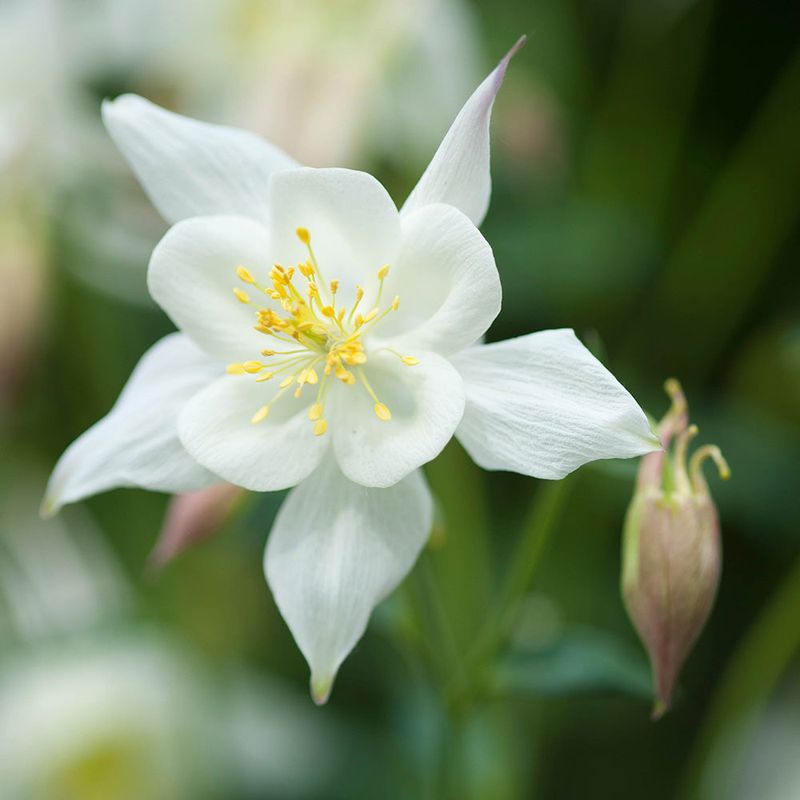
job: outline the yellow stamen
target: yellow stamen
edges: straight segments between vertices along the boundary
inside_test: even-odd
[[[247,361],[242,364],[243,369],[248,373],[255,374],[265,367],[261,362],[253,360]]]
[[[309,408],[308,415],[309,420],[315,421],[321,418],[323,413],[323,406],[319,403],[315,403]]]
[[[236,273],[239,278],[244,282],[250,284],[255,284],[255,279],[252,274],[248,269],[243,266],[238,266],[236,269]]]
[[[250,298],[248,294],[239,288],[236,287],[232,289],[235,296],[241,303],[246,304],[250,304]]]
[[[245,374],[246,371],[244,365],[240,363],[232,363],[227,366],[226,370],[228,374],[234,375],[238,375]]]
[[[420,364],[419,360],[411,356],[402,356],[401,359],[402,363],[407,366],[414,366]]]
[[[253,416],[251,419],[251,424],[257,424],[261,422],[266,419],[270,411],[270,407],[266,405],[260,408]]]
[[[374,412],[377,417],[382,421],[387,421],[391,420],[392,415],[389,409],[385,404],[381,402],[377,402],[374,407]]]
[[[307,228],[303,227],[297,227],[295,232],[297,236],[304,245],[309,245],[310,241],[310,234]]]
[[[377,276],[381,281],[385,279],[389,272],[390,268],[388,264],[381,267],[378,271]]]
[[[261,374],[256,377],[256,382],[264,382],[269,380],[273,377],[274,373],[270,372],[266,372]]]
[[[324,418],[320,418],[315,422],[313,431],[316,436],[320,436],[326,433],[327,427],[327,422]]]

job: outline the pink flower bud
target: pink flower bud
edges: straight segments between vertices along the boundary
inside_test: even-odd
[[[687,404],[678,381],[671,378],[664,387],[672,399],[672,406],[657,428],[665,450],[646,455],[641,459],[636,489],[625,519],[622,567],[622,593],[628,613],[649,654],[654,675],[655,703],[652,717],[657,720],[668,710],[679,673],[708,618],[714,602],[721,571],[721,545],[717,512],[701,470],[706,458],[714,459],[723,479],[729,478],[729,469],[717,446],[706,445],[697,449],[687,464],[688,444],[698,431],[696,425],[689,425]]]
[[[148,559],[150,569],[159,569],[179,554],[198,543],[216,534],[232,513],[237,503],[244,493],[240,488],[227,483],[221,482],[200,490],[174,496],[170,502],[162,529],[156,544]]]

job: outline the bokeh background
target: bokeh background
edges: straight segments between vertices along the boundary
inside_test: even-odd
[[[0,796],[12,800],[141,800],[281,798],[480,798],[704,800],[792,800],[800,796],[800,523],[800,7],[792,0],[269,0],[0,0]],[[589,465],[561,485],[478,471],[454,444],[427,471],[440,504],[435,536],[409,579],[375,614],[368,633],[342,668],[330,705],[318,710],[307,697],[307,669],[262,579],[262,550],[281,496],[247,496],[214,535],[158,570],[146,567],[170,498],[134,490],[111,491],[44,523],[36,512],[48,472],[67,444],[109,409],[141,353],[171,327],[146,295],[145,270],[150,250],[165,229],[101,128],[100,100],[133,90],[182,113],[257,130],[309,165],[346,165],[374,172],[401,203],[471,89],[523,32],[530,38],[509,69],[493,118],[493,202],[483,230],[495,251],[506,295],[491,340],[549,327],[572,327],[656,418],[667,408],[662,382],[674,374],[684,385],[702,439],[720,445],[733,470],[727,485],[710,476],[724,531],[724,571],[716,609],[683,675],[675,709],[657,725],[649,721],[649,673],[645,656],[625,615],[618,591],[621,525],[636,471],[634,461]],[[508,624],[512,643],[487,670],[486,691],[455,709],[441,698],[511,575],[525,598]],[[531,525],[553,527],[543,551],[521,556],[515,546]]]

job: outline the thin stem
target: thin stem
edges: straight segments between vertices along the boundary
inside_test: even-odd
[[[507,639],[522,602],[530,587],[548,542],[555,528],[571,489],[572,479],[566,478],[560,481],[543,483],[536,494],[523,529],[522,537],[512,557],[506,579],[501,586],[494,604],[494,610],[478,635],[475,644],[468,658],[466,680],[460,684],[456,681],[448,687],[449,702],[472,702],[476,693],[481,690],[486,668]]]

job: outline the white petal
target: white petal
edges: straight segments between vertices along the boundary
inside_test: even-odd
[[[268,179],[273,172],[297,167],[296,162],[277,148],[249,132],[194,120],[166,110],[136,95],[127,94],[103,103],[103,119],[112,138],[133,169],[151,200],[166,220],[171,223],[187,217],[218,214],[240,214],[264,220],[266,213]]]
[[[476,342],[485,332],[500,311],[502,294],[499,277],[491,248],[478,230],[463,213],[448,205],[432,203],[402,218],[403,239],[396,265],[392,266],[386,285],[386,297],[400,296],[399,311],[388,316],[376,329],[376,336],[402,338],[402,343],[397,345],[413,355],[415,349],[430,349],[443,354],[455,353]]]
[[[291,395],[291,388],[276,402],[268,417],[255,425],[250,421],[259,409],[270,402],[278,389],[274,381],[257,384],[251,375],[225,375],[212,383],[186,404],[178,420],[179,436],[185,448],[196,460],[229,482],[254,491],[271,491],[289,488],[303,480],[316,468],[329,444],[329,436],[315,436],[307,414],[308,404],[296,401]]]
[[[464,389],[461,377],[449,361],[434,353],[421,351],[415,354],[420,361],[417,366],[405,367],[395,356],[384,353],[372,353],[364,371],[379,399],[390,408],[392,416],[389,421],[382,421],[374,414],[374,400],[359,386],[338,388],[332,426],[335,454],[341,469],[349,479],[366,486],[385,487],[394,484],[412,471],[436,457],[451,438],[462,417],[464,409]]]
[[[371,489],[352,483],[342,475],[330,457],[320,468],[289,495],[276,519],[265,553],[265,572],[277,604],[311,669],[311,693],[318,704],[326,701],[339,666],[363,634],[373,608],[395,588],[412,567],[429,534],[432,522],[432,497],[419,470],[388,489]]]
[[[181,334],[171,334],[158,342],[142,357],[111,411],[70,445],[57,464],[50,479],[42,509],[45,515],[56,513],[61,506],[115,487],[134,486],[165,492],[183,492],[202,488],[218,480],[190,457],[178,440],[176,421],[179,410],[193,394],[217,375],[222,367],[210,360]]]
[[[380,267],[395,260],[400,240],[400,223],[397,209],[383,186],[372,176],[363,172],[339,168],[323,169],[304,168],[274,175],[269,184],[270,226],[274,259],[283,264],[293,264],[309,259],[308,251],[294,233],[299,226],[308,229],[317,262],[326,281],[342,280],[342,296],[352,291],[355,284],[370,281],[377,283],[376,274]]]
[[[176,325],[205,350],[223,360],[240,361],[258,358],[260,350],[275,342],[254,330],[256,319],[254,306],[242,304],[234,295],[233,288],[239,287],[261,305],[266,307],[271,301],[262,293],[237,278],[236,267],[245,266],[259,280],[265,282],[270,268],[268,235],[264,226],[248,218],[237,216],[195,217],[182,221],[173,226],[157,245],[151,257],[148,272],[148,287],[153,298],[167,313]]]
[[[539,478],[560,479],[584,463],[599,459],[632,457],[660,449],[659,439],[651,430],[644,413],[633,398],[605,367],[580,343],[571,330],[549,330],[493,344],[476,346],[452,359],[464,378],[467,400],[464,417],[456,435],[475,461],[484,468],[508,470]]]
[[[451,126],[423,175],[411,193],[402,209],[403,215],[431,203],[446,203],[457,207],[477,225],[481,224],[488,208],[491,190],[489,131],[492,108],[510,60],[526,40],[523,36],[469,98]]]

